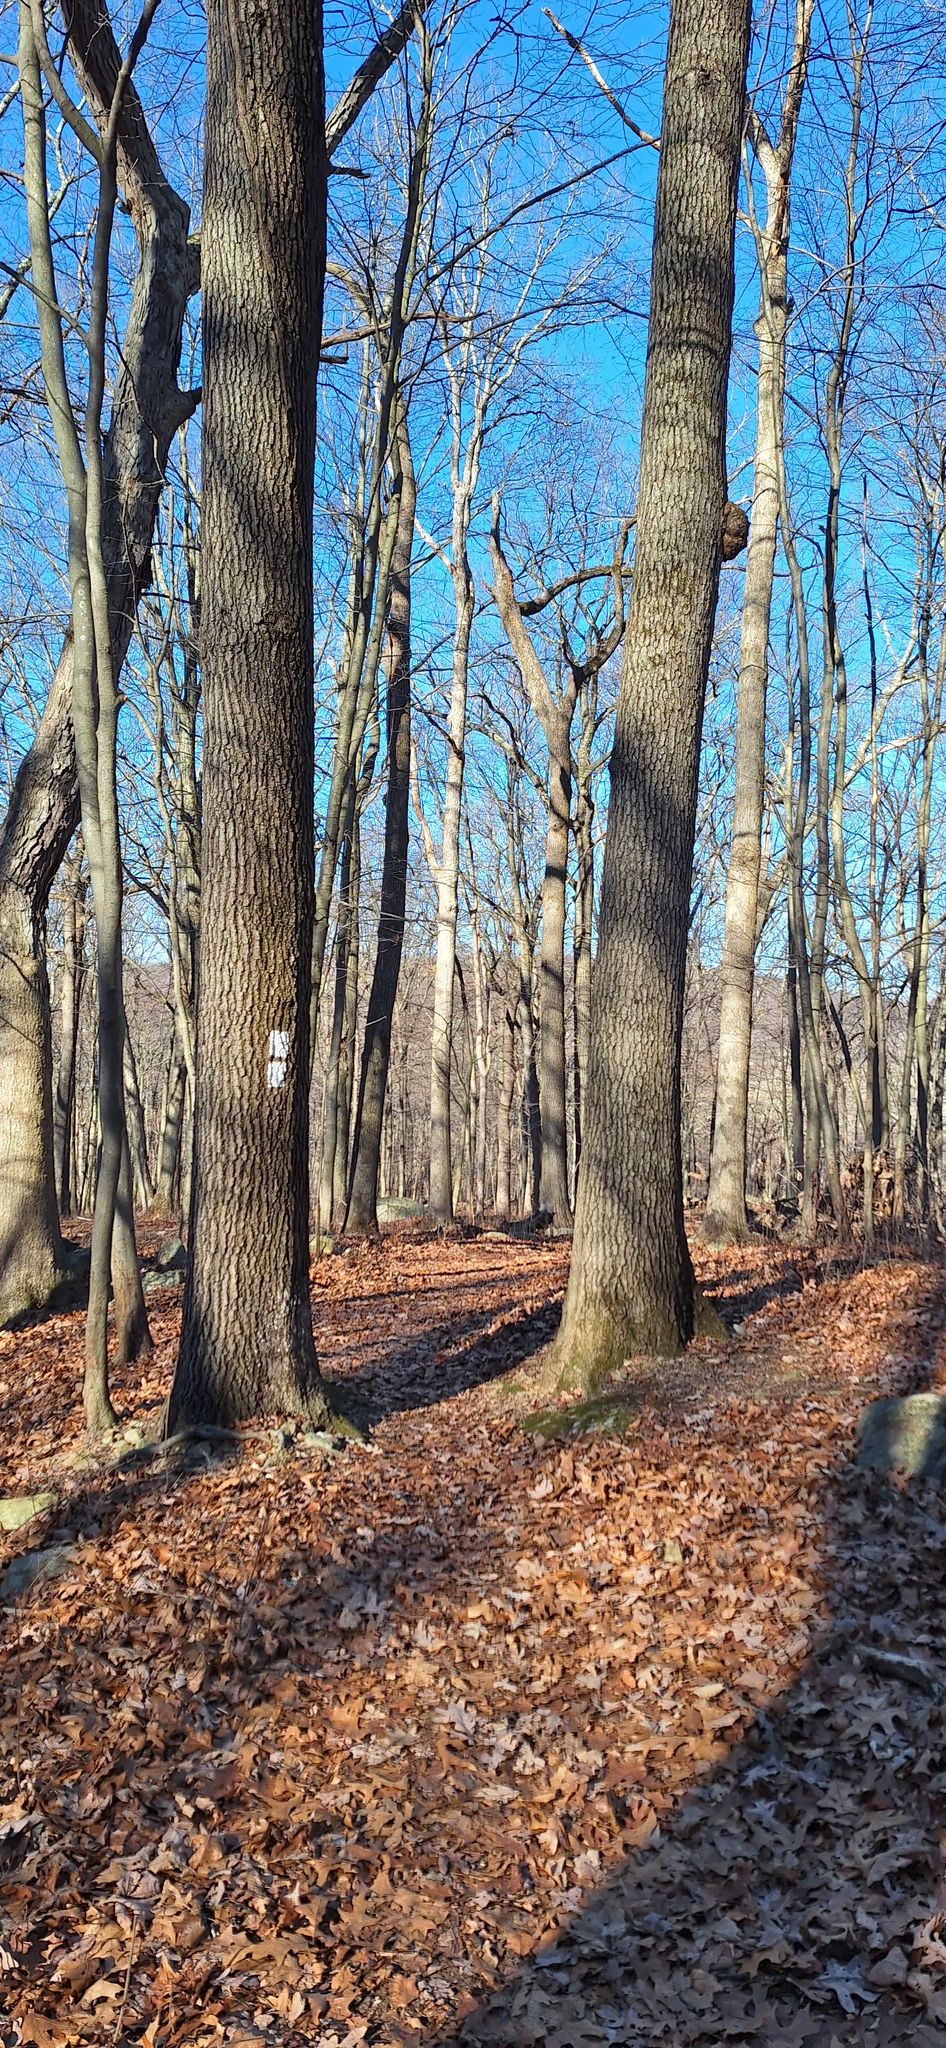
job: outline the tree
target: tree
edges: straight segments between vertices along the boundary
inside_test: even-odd
[[[748,1228],[745,1187],[753,976],[760,910],[760,857],[764,788],[766,707],[770,628],[778,523],[777,444],[785,403],[785,336],[788,313],[787,255],[789,242],[791,172],[806,76],[813,0],[796,0],[794,40],[778,135],[773,145],[756,113],[750,117],[749,134],[765,180],[765,222],[757,221],[749,177],[750,209],[760,275],[756,433],[751,528],[747,551],[741,631],[731,853],[727,878],[714,1134],[705,1226],[707,1237],[718,1242],[745,1238]]]
[[[387,651],[387,789],[377,948],[365,1026],[345,1230],[364,1233],[377,1230],[377,1206],[382,1134],[394,1013],[403,944],[409,846],[411,722],[411,563],[416,503],[416,484],[410,446],[408,414],[402,402],[395,432],[395,456],[397,467],[397,527],[390,569]]]
[[[23,3],[20,8],[19,73],[23,111],[25,184],[32,274],[36,293],[43,377],[68,504],[68,551],[72,630],[72,719],[84,838],[88,854],[95,916],[99,1099],[102,1138],[92,1231],[84,1399],[87,1428],[96,1433],[115,1423],[108,1385],[107,1321],[110,1284],[114,1289],[120,1355],[127,1358],[151,1347],[134,1238],[130,1157],[125,1122],[123,1063],[126,1030],[122,981],[122,867],[117,784],[118,690],[110,620],[109,571],[115,566],[108,523],[102,420],[107,373],[106,346],[111,235],[118,195],[117,163],[122,105],[159,0],[148,0],[114,80],[98,133],[90,127],[58,81],[52,87],[61,110],[97,164],[98,194],[85,339],[89,365],[83,438],[79,433],[67,376],[63,324],[50,231],[46,168],[46,130],[41,81],[41,54],[48,83],[52,74],[41,13]]]
[[[50,890],[79,818],[79,796],[71,709],[75,649],[71,627],[63,644],[34,742],[21,761],[0,839],[0,1318],[48,1294],[56,1280],[59,1255],[53,1164],[49,999],[45,960],[45,916]],[[134,84],[128,80],[119,101],[115,143],[117,182],[134,224],[139,259],[125,323],[103,451],[104,495],[101,517],[112,660],[116,681],[131,637],[138,596],[147,575],[151,537],[169,441],[196,401],[177,385],[183,313],[197,270],[187,262],[188,209],[163,177]],[[106,125],[122,63],[104,4],[78,0],[69,10],[69,57],[100,132]]]
[[[568,1183],[565,963],[567,869],[574,771],[572,728],[576,706],[586,698],[601,671],[621,643],[625,620],[623,557],[630,524],[622,521],[611,571],[615,612],[603,627],[599,616],[585,613],[586,643],[580,652],[575,646],[563,611],[557,620],[566,679],[553,691],[525,619],[552,604],[565,585],[595,580],[609,570],[583,568],[526,603],[520,602],[502,547],[500,531],[500,498],[494,495],[490,544],[496,605],[530,702],[545,739],[549,756],[548,809],[540,965],[540,1038],[539,1093],[541,1128],[541,1171],[539,1203],[560,1229],[572,1223]]]
[[[50,1012],[45,952],[45,921],[50,892],[79,818],[79,798],[72,716],[73,640],[71,627],[63,641],[35,737],[20,761],[0,837],[0,1323],[49,1294],[57,1282],[61,1255],[54,1174]],[[103,538],[109,609],[108,626],[116,686],[132,636],[139,600],[151,570],[151,545],[170,445],[199,402],[200,391],[182,391],[177,383],[186,303],[200,288],[200,243],[188,239],[189,208],[166,178],[133,80],[121,95],[117,132],[116,169],[122,204],[131,218],[138,260],[112,382],[111,414],[104,438]],[[105,0],[72,0],[64,14],[69,62],[99,130],[106,121],[121,63]],[[340,96],[326,124],[326,148],[331,159],[351,130],[380,81],[402,52],[428,0],[406,0]]]
[[[204,632],[203,893],[190,1254],[179,1359],[169,1402],[168,1429],[276,1411],[327,1416],[314,1351],[308,1288],[308,1146],[309,1016],[314,880],[312,824],[313,744],[312,535],[315,398],[325,266],[326,166],[321,8],[317,0],[291,8],[263,0],[250,22],[226,0],[212,0],[208,10],[208,71],[203,234],[204,346],[202,627]]]
[[[696,1290],[684,1227],[680,1131],[680,1066],[690,887],[703,708],[722,555],[745,541],[745,521],[727,510],[725,443],[733,294],[733,249],[749,28],[747,0],[671,0],[655,218],[634,576],[612,758],[583,1146],[573,1258],[557,1352],[566,1374],[591,1383],[638,1348],[674,1353],[693,1335],[697,1314]]]

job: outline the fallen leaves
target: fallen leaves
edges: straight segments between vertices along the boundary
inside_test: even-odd
[[[946,2016],[940,1845],[946,1826],[942,1697],[932,1680],[946,1623],[946,1531],[941,1500],[857,1474],[849,1461],[857,1413],[870,1397],[941,1375],[942,1269],[910,1259],[845,1274],[780,1250],[702,1260],[701,1274],[738,1313],[739,1333],[664,1370],[633,1360],[594,1431],[541,1438],[517,1427],[539,1393],[527,1350],[547,1337],[566,1262],[560,1246],[402,1237],[321,1262],[314,1299],[321,1349],[331,1375],[353,1377],[374,1415],[377,1454],[308,1464],[253,1439],[243,1456],[200,1468],[124,1474],[79,1464],[79,1318],[59,1318],[0,1340],[11,1398],[6,1437],[11,1489],[56,1492],[57,1540],[74,1545],[60,1578],[32,1588],[3,1618],[0,2007],[14,2044],[140,2043],[146,2048],[447,2043],[824,2043],[935,2040]],[[174,1344],[174,1308],[161,1312],[158,1360],[124,1398],[158,1409]]]

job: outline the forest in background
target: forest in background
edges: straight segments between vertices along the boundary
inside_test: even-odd
[[[548,14],[482,20],[474,5],[425,10],[333,155],[315,494],[315,911],[310,1159],[314,1230],[363,1229],[378,1196],[449,1219],[548,1215],[569,1228],[578,1174],[608,762],[631,572],[660,77],[660,23],[598,11],[577,35]],[[749,551],[724,568],[704,724],[688,947],[682,1129],[688,1189],[727,1235],[746,1227],[740,1180],[762,1221],[942,1224],[942,1122],[946,1013],[940,1002],[943,445],[938,27],[928,10],[771,8],[755,23],[736,250],[737,287],[727,460],[732,498],[752,514]],[[157,11],[133,72],[140,162],[120,165],[101,330],[106,462],[145,504],[118,682],[117,767],[129,1023],[121,1064],[136,1204],[169,1215],[188,1210],[201,865],[199,297],[186,211],[198,216],[203,57],[200,22],[181,7]],[[52,1156],[61,1211],[91,1210],[100,1140],[94,910],[71,790],[40,824],[8,810],[2,888],[23,957],[49,961],[53,1132],[40,1088],[7,1046],[3,1247],[8,1312],[50,1280],[52,1226],[26,1222],[19,1151]],[[40,718],[70,644],[65,498],[47,401],[12,74],[4,102],[2,729],[8,801],[48,737]],[[88,401],[85,342],[100,172],[55,99],[48,108],[44,196],[67,388],[78,421]],[[179,361],[148,365],[167,402],[165,484],[139,479],[126,390],[148,338],[148,289],[177,295]],[[144,233],[134,189],[154,159],[169,220]],[[359,55],[356,24],[327,26],[329,82]],[[95,106],[94,37],[76,76]],[[757,959],[752,1051],[744,992]]]
[[[318,3],[0,0],[0,726],[6,783],[0,865],[0,2048],[697,2048],[935,2048],[946,2022],[944,1071],[943,764],[942,10],[857,0],[671,0],[667,11],[483,9],[478,0],[415,0],[369,23]]]

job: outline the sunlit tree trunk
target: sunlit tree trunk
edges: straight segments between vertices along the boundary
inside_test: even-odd
[[[732,843],[727,877],[714,1133],[704,1231],[711,1241],[739,1240],[747,1235],[746,1149],[754,962],[757,942],[770,622],[778,522],[777,417],[784,415],[790,179],[805,74],[813,0],[797,0],[794,47],[779,135],[774,148],[757,121],[749,129],[766,182],[765,223],[754,224],[762,293],[756,327],[758,350],[754,483],[741,620]]]
[[[203,272],[204,355],[202,593],[204,717],[201,947],[190,1256],[179,1358],[169,1404],[168,1429],[280,1411],[327,1416],[314,1352],[308,1286],[308,1173],[309,1015],[314,888],[312,816],[313,757],[312,528],[315,397],[325,259],[326,174],[321,10],[316,0],[290,8],[262,0],[249,20],[225,0],[211,0],[208,10]]]
[[[635,570],[611,765],[611,790],[592,1009],[592,1043],[573,1259],[557,1352],[565,1377],[591,1383],[638,1349],[674,1352],[694,1334],[698,1301],[684,1227],[680,1124],[680,1068],[690,893],[703,704],[713,632],[726,507],[725,436],[733,293],[733,249],[749,26],[746,0],[672,0],[665,78],[642,429]]]

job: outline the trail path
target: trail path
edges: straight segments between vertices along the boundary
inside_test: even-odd
[[[497,2043],[570,2048],[599,2043],[934,2044],[946,2030],[946,1898],[941,1877],[946,1811],[946,1500],[862,1476],[850,1464],[857,1414],[877,1392],[946,1384],[946,1274],[919,1255],[850,1271],[783,1247],[698,1259],[704,1282],[735,1329],[724,1346],[701,1345],[668,1372],[631,1360],[605,1428],[548,1438],[520,1427],[539,1397],[537,1348],[552,1332],[567,1265],[561,1246],[403,1235],[319,1261],[312,1298],[325,1370],[351,1383],[374,1419],[370,1449],[282,1455],[269,1435],[224,1458],[202,1446],[170,1467],[82,1468],[79,1311],[0,1335],[3,1494],[53,1491],[57,1505],[1,1544],[6,1558],[58,1544],[60,1572],[0,1611],[0,2039],[6,2044],[289,2044]],[[156,1359],[118,1382],[118,1405],[144,1422],[157,1415],[173,1359],[178,1307],[161,1297]],[[878,1669],[891,1649],[911,1659],[909,1683]]]

